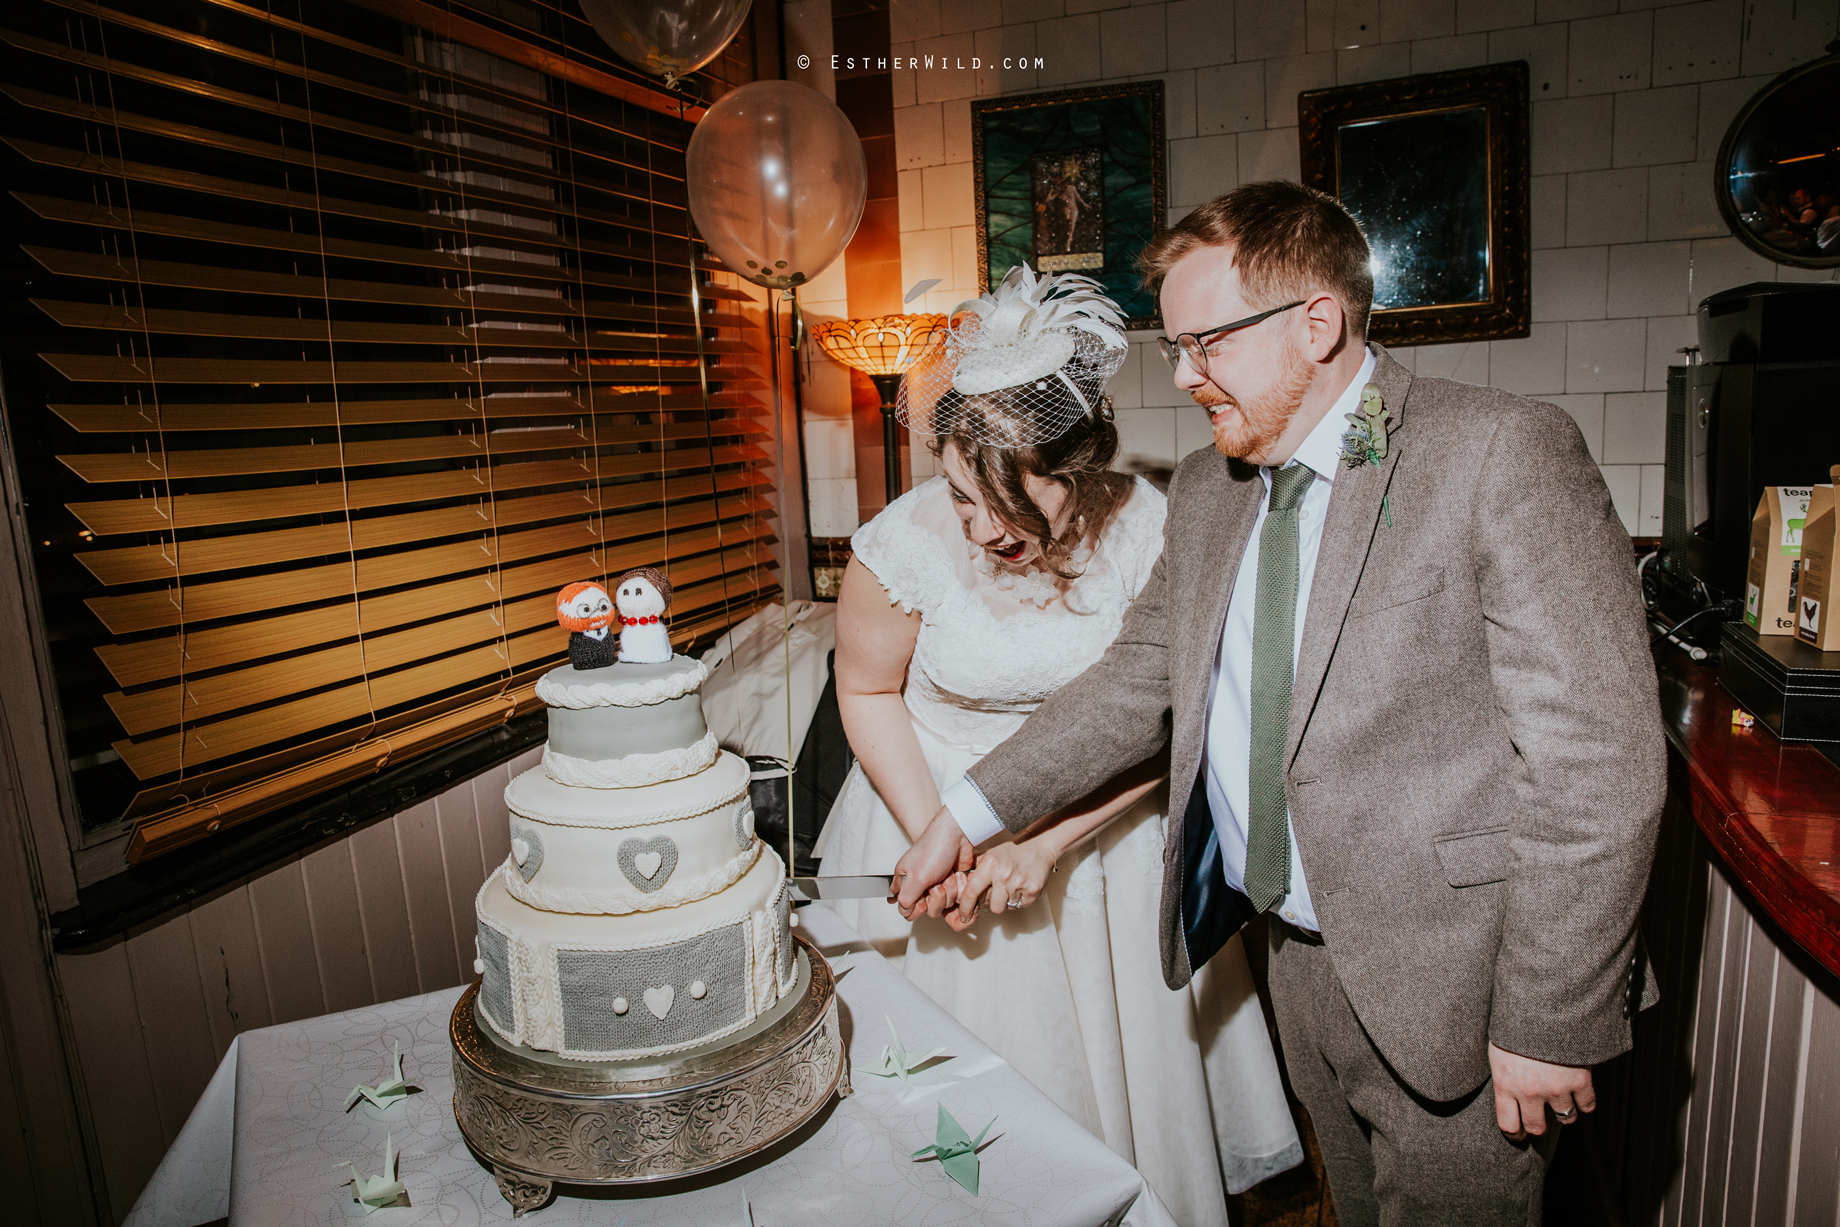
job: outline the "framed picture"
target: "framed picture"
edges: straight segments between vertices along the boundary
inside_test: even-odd
[[[1027,264],[1042,274],[1078,272],[1100,281],[1123,310],[1129,329],[1162,327],[1155,297],[1140,287],[1134,261],[1164,218],[1166,196],[1163,82],[1157,81],[972,101],[971,109],[980,285],[992,289],[1015,264]]]
[[[1404,345],[1524,337],[1530,333],[1528,133],[1528,68],[1518,62],[1305,92],[1298,97],[1301,168],[1304,182],[1338,197],[1363,226],[1373,252],[1376,300],[1367,335],[1380,343]]]

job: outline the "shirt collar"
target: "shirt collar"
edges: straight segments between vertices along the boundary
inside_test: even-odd
[[[1376,355],[1369,347],[1360,370],[1343,391],[1329,411],[1298,447],[1293,460],[1307,465],[1320,477],[1333,481],[1342,451],[1341,438],[1347,429],[1342,424],[1346,419],[1345,415],[1358,410],[1361,391],[1370,380],[1377,363]],[[1264,474],[1269,485],[1270,469],[1263,469]]]

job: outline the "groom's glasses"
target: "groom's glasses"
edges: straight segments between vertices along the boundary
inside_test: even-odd
[[[1179,368],[1182,357],[1186,355],[1197,374],[1204,378],[1208,377],[1208,363],[1207,344],[1227,334],[1254,326],[1268,318],[1302,304],[1303,299],[1244,318],[1232,323],[1194,333],[1181,333],[1176,338],[1158,337],[1157,342],[1159,351],[1172,368]]]

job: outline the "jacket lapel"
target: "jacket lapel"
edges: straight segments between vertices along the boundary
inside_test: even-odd
[[[1377,465],[1345,466],[1335,477],[1316,563],[1293,690],[1286,763],[1293,761],[1316,701],[1382,513],[1382,505],[1402,449],[1399,433],[1413,376],[1378,346],[1379,355],[1371,382],[1377,386],[1392,417],[1389,424],[1387,457]]]
[[[1197,473],[1193,498],[1187,497],[1192,487],[1185,483],[1182,509],[1172,508],[1172,514],[1193,515],[1197,524],[1206,525],[1195,560],[1198,583],[1179,675],[1192,682],[1180,691],[1180,708],[1173,713],[1178,734],[1172,743],[1172,778],[1178,789],[1192,783],[1201,759],[1212,670],[1237,573],[1265,488],[1256,468],[1215,455],[1207,456],[1206,467]],[[1200,730],[1197,738],[1183,738],[1181,730]],[[1171,798],[1179,807],[1180,796]]]

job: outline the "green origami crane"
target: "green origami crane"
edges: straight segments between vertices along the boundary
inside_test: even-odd
[[[977,1152],[995,1119],[988,1123],[975,1139],[970,1138],[954,1118],[939,1104],[936,1141],[912,1153],[915,1158],[929,1153],[938,1158],[946,1173],[973,1195],[977,1195],[980,1163]]]
[[[857,1071],[881,1077],[896,1077],[905,1085],[910,1074],[929,1061],[945,1052],[943,1047],[918,1055],[907,1052],[900,1042],[891,1020],[885,1015],[894,1043],[884,1046],[878,1066],[857,1066]]]
[[[352,1188],[354,1199],[362,1205],[367,1215],[378,1209],[395,1204],[406,1195],[405,1185],[396,1178],[397,1157],[393,1149],[393,1135],[387,1135],[381,1172],[376,1175],[367,1177],[359,1173],[354,1164],[348,1161],[342,1164],[352,1169],[352,1179],[348,1182]]]
[[[353,1088],[345,1101],[344,1110],[349,1111],[359,1099],[367,1100],[375,1107],[384,1108],[411,1093],[412,1089],[407,1083],[402,1073],[402,1059],[399,1040],[395,1047],[392,1075],[375,1086],[359,1085]]]

